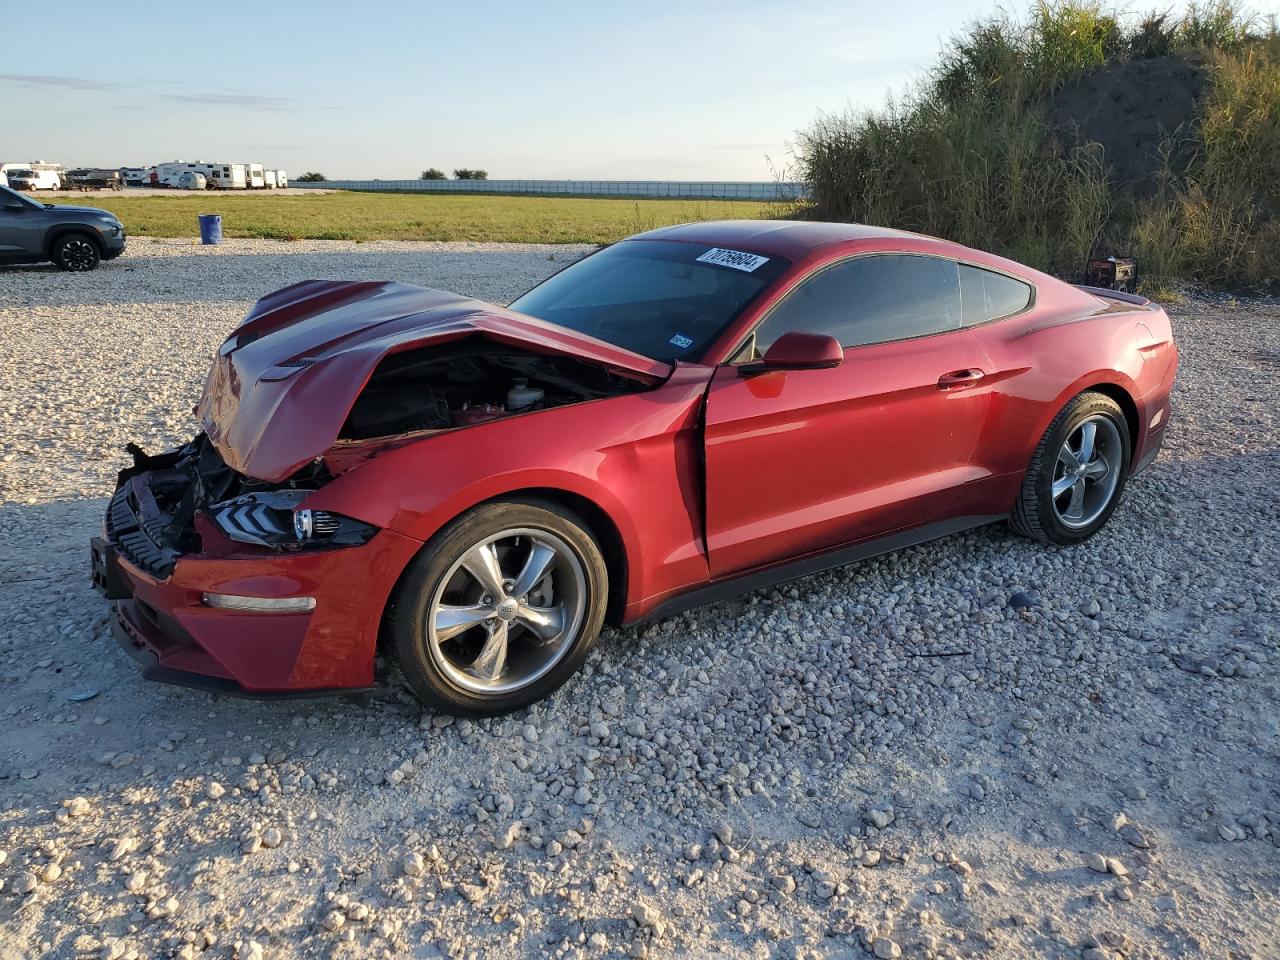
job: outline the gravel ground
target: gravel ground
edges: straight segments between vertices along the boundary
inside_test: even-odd
[[[186,440],[195,428],[190,412],[214,346],[260,293],[304,277],[392,277],[505,301],[582,248],[380,243],[230,241],[216,250],[145,238],[95,274],[74,277],[41,267],[0,270],[0,957],[208,958],[574,956],[1273,958],[1280,956],[1280,701],[1276,568],[1280,565],[1280,304],[1199,297],[1171,309],[1184,356],[1169,443],[1154,467],[1132,484],[1106,532],[1076,549],[1049,549],[990,528],[606,637],[583,675],[547,702],[500,721],[468,722],[430,714],[387,685],[364,707],[341,701],[257,704],[147,684],[114,644],[87,578],[87,551],[128,439],[156,448]]]

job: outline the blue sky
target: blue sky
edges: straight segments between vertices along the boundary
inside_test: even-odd
[[[933,61],[944,39],[995,4],[942,0],[897,5],[859,0],[502,3],[354,3],[115,4],[61,0],[58,27],[9,29],[0,67],[0,161],[44,159],[74,165],[142,165],[166,160],[253,161],[291,171],[319,170],[331,177],[413,178],[425,167],[483,167],[495,178],[770,179],[789,162],[788,143],[822,111],[881,104]]]

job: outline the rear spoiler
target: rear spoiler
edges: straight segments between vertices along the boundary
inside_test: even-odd
[[[1078,289],[1097,297],[1129,303],[1137,306],[1146,307],[1152,305],[1150,300],[1140,296],[1106,288],[1093,287],[1084,285],[1074,285]]]

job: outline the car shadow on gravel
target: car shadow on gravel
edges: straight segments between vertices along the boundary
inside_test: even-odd
[[[65,272],[52,263],[37,263],[33,264],[0,264],[0,283],[8,276],[17,276],[46,273],[53,274],[61,274]],[[100,269],[106,265],[100,265]]]

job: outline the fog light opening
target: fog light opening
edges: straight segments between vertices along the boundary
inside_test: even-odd
[[[219,609],[253,612],[307,612],[315,609],[316,601],[314,597],[294,597],[272,598],[256,597],[204,592],[202,601],[208,606]]]

